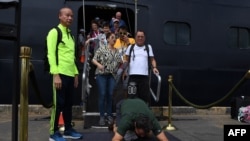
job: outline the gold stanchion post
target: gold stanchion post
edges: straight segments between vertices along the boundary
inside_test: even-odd
[[[168,109],[168,126],[165,127],[166,130],[176,130],[176,129],[172,124],[172,86],[169,84],[172,83],[173,77],[172,75],[169,75],[168,81],[169,85],[169,100],[168,98],[169,102],[168,106],[169,104]]]
[[[248,70],[244,77],[248,79],[250,78],[250,70]]]
[[[22,46],[20,51],[21,65],[21,76],[20,93],[20,116],[19,141],[28,141],[28,79],[30,67],[30,63],[31,49],[30,47]]]

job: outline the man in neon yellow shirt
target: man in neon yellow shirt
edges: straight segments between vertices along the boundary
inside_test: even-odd
[[[50,134],[49,141],[66,141],[65,138],[78,139],[82,138],[82,135],[75,131],[72,127],[72,116],[73,94],[74,90],[78,85],[78,71],[77,67],[75,63],[76,58],[75,57],[75,44],[73,36],[71,36],[69,27],[73,20],[73,11],[69,8],[65,7],[60,9],[59,14],[59,18],[60,22],[58,26],[62,34],[60,43],[56,48],[57,40],[57,35],[59,34],[55,28],[51,29],[48,34],[47,39],[47,43],[48,53],[47,55],[50,66],[50,73],[53,77],[53,105],[51,113],[50,126]],[[58,123],[59,119],[59,116],[62,111],[65,126],[65,130],[63,136],[59,131]]]

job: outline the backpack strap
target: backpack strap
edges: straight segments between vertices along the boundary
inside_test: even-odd
[[[60,42],[62,42],[62,33],[59,27],[57,26],[55,27],[54,27],[57,31],[57,37],[56,50],[56,63],[58,66],[58,47]]]
[[[54,27],[57,31],[57,36],[56,51],[56,63],[58,66],[58,60],[59,62],[58,57],[58,49],[59,43],[63,43],[62,38],[62,33],[61,29],[57,26],[55,27]],[[75,63],[77,67],[77,65],[78,51],[75,45]],[[75,39],[72,33],[71,32],[69,33],[71,38],[75,41]]]
[[[150,67],[151,69],[150,64],[150,60],[149,51],[149,47],[147,43],[145,46],[146,52],[147,50],[148,60],[148,70],[150,73]]]
[[[134,56],[133,54],[133,60],[135,58],[134,49],[135,44],[132,44],[129,52],[129,56],[128,63],[130,62],[131,53],[133,52]],[[147,45],[146,43],[145,48],[147,52],[148,58],[148,67],[150,71],[150,61],[149,50],[148,43]]]
[[[128,63],[130,62],[131,53],[133,52],[134,53],[134,48],[135,44],[132,44],[129,52],[129,56]],[[134,59],[135,55],[134,54],[133,59]]]

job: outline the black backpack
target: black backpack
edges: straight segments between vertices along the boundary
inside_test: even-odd
[[[58,46],[60,42],[64,42],[62,40],[62,33],[61,29],[57,26],[55,27],[54,27],[57,31],[57,36],[56,51],[56,63],[58,66]],[[44,70],[45,72],[49,72],[50,71],[50,67],[47,55],[48,54],[47,39],[45,41],[45,47],[44,51],[45,49],[44,60],[43,58],[44,62]],[[74,38],[73,36],[70,32],[70,34],[73,40]],[[77,53],[77,48],[76,51],[75,55],[78,56]]]

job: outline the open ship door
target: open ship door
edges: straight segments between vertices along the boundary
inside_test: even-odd
[[[85,29],[87,35],[89,33],[91,26],[91,20],[95,19],[97,17],[101,18],[99,19],[104,19],[105,21],[110,22],[110,21],[117,11],[121,11],[122,15],[123,14],[122,18],[124,19],[128,26],[128,31],[132,33],[134,33],[134,13],[133,8],[134,10],[134,4],[132,3],[127,4],[129,5],[123,5],[125,4],[119,2],[103,1],[98,1],[98,3],[94,3],[89,1],[83,1],[84,7],[80,7],[78,11],[78,32],[81,28]],[[92,127],[101,128],[106,128],[109,126],[107,125],[100,127],[98,123],[99,119],[98,98],[98,89],[96,84],[95,75],[95,68],[97,67],[92,64],[91,59],[94,55],[92,53],[90,57],[89,51],[89,46],[85,46],[85,62],[83,63],[82,74],[82,85],[81,89],[82,105],[83,117],[86,122],[84,122],[84,128],[94,128]]]

